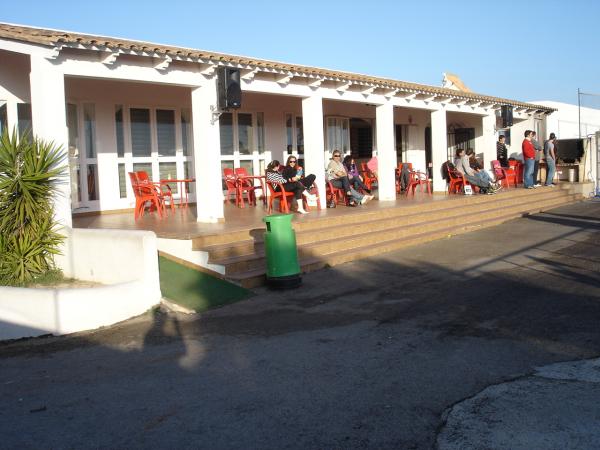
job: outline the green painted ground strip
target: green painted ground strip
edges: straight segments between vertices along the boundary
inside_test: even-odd
[[[223,280],[187,267],[163,257],[159,257],[160,282],[162,295],[166,298],[180,305],[198,312],[205,311],[212,308],[236,302],[249,297],[254,293],[246,289]]]

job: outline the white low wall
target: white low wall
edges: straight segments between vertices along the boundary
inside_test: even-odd
[[[65,288],[49,289],[0,287],[0,340],[51,334],[64,334],[107,326],[140,314],[160,302],[161,297],[158,264],[157,239],[154,233],[147,231],[75,229],[69,231],[63,255],[57,258],[57,264],[63,269],[65,276],[104,284],[94,288]]]
[[[208,269],[223,275],[225,274],[225,267],[221,265],[211,264],[208,261],[208,252],[196,250],[192,250],[192,240],[184,240],[174,239],[158,238],[158,247],[159,251],[163,252],[194,264]]]

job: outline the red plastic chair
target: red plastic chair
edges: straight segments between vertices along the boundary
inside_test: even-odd
[[[449,194],[452,193],[457,194],[461,191],[468,182],[464,178],[462,174],[455,169],[451,169],[448,164],[446,166],[448,174],[448,190]]]
[[[149,211],[156,210],[160,218],[163,218],[164,202],[159,191],[153,184],[145,182],[140,182],[136,172],[130,172],[128,173],[136,201],[134,212],[134,216],[135,220],[144,215],[145,209],[149,203]]]
[[[373,184],[378,182],[377,177],[369,170],[366,162],[361,162],[361,167],[360,172],[363,178],[363,182],[367,187],[367,189],[371,190]]]
[[[406,190],[406,196],[412,191],[413,196],[417,187],[421,186],[421,192],[425,192],[425,186],[426,186],[428,194],[432,195],[431,189],[431,185],[430,181],[425,173],[418,171],[410,171],[410,180]]]
[[[249,175],[246,168],[241,167],[239,168],[235,168],[234,172],[235,174],[237,186],[237,194],[238,196],[236,204],[243,209],[244,205],[244,200],[243,196],[245,192],[248,199],[248,203],[256,206],[256,194],[255,192],[256,186],[254,186],[253,179],[244,179],[244,177],[248,177]]]
[[[169,199],[169,204],[172,210],[174,209],[174,203],[173,198],[172,191],[169,185],[167,184],[156,183],[149,179],[149,177],[146,171],[136,171],[135,173],[139,182],[142,183],[151,184],[155,186],[159,191],[160,195],[164,200]]]
[[[523,164],[521,161],[515,160],[509,160],[508,163],[509,163],[509,167],[513,169],[516,173],[517,180],[517,184],[524,182],[523,181]]]
[[[223,179],[225,183],[227,189],[227,193],[225,195],[225,202],[230,202],[230,195],[233,194],[234,198],[235,205],[238,206],[238,198],[237,179],[232,168],[223,168]]]
[[[412,163],[398,163],[398,166],[396,170],[396,192],[398,195],[401,191],[401,181],[400,179],[404,165],[406,164],[408,167],[409,172],[413,171]],[[406,192],[408,193],[408,188]]]
[[[497,181],[500,182],[508,188],[510,187],[511,181],[514,185],[516,188],[518,184],[517,179],[517,173],[514,167],[510,167],[506,168],[502,167],[498,160],[492,160],[492,166]]]
[[[273,207],[273,203],[275,199],[279,199],[279,208],[280,212],[285,213],[290,213],[288,198],[289,196],[292,200],[295,193],[285,191],[282,183],[277,183],[279,190],[276,191],[273,186],[272,182],[267,181],[266,183],[270,193],[268,203],[268,214],[272,213]],[[307,203],[305,198],[303,196],[303,206],[306,211],[311,211]]]
[[[334,201],[336,205],[338,204],[347,205],[349,204],[349,200],[347,195],[343,188],[334,187],[330,180],[326,180],[326,197],[327,203]]]

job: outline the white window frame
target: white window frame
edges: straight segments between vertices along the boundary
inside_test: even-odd
[[[80,210],[98,210],[100,205],[101,193],[101,187],[100,170],[98,156],[99,144],[98,133],[98,112],[97,103],[92,101],[78,100],[77,101],[67,99],[66,104],[70,104],[76,106],[77,126],[77,136],[76,147],[78,151],[79,177],[78,181],[81,194],[81,200],[74,194],[71,198],[73,211]],[[85,138],[84,107],[87,103],[94,106],[94,138],[93,143],[95,150],[95,157],[88,157],[87,143]],[[96,165],[97,191],[97,200],[89,200],[89,190],[87,173],[89,165]]]
[[[325,146],[324,157],[326,164],[331,157],[333,150],[339,150],[342,154],[347,155],[351,153],[350,144],[350,128],[349,117],[330,115],[324,117],[324,124]],[[347,148],[345,149],[336,147],[334,148],[332,143],[330,142],[328,130],[329,126],[329,121],[330,119],[346,123],[346,134]],[[342,128],[343,131],[343,125]]]
[[[285,112],[283,116],[283,128],[285,131],[285,141],[286,139],[285,148],[283,154],[283,161],[286,161],[288,157],[293,156],[297,159],[304,159],[304,151],[300,152],[298,148],[299,145],[298,140],[298,127],[297,125],[298,119],[303,120],[303,116],[290,112]],[[288,117],[291,117],[291,144],[288,140],[288,128],[287,123]],[[304,128],[302,124],[302,131],[304,135]],[[291,149],[287,148],[291,145]]]
[[[259,113],[263,113],[263,131],[266,137],[266,130],[265,115],[263,111],[253,110],[234,110],[228,112],[232,114],[232,125],[233,155],[226,155],[220,154],[220,159],[222,168],[224,162],[229,163],[233,162],[233,168],[240,168],[242,162],[248,161],[252,161],[252,168],[254,176],[263,175],[267,162],[271,160],[271,152],[267,150],[266,145],[264,152],[261,154],[258,149],[258,122],[257,118]],[[239,154],[239,137],[238,114],[249,114],[252,118],[252,135],[251,150],[250,154]],[[261,168],[261,161],[263,164]]]
[[[190,119],[190,135],[188,141],[188,155],[183,154],[181,119],[182,110],[190,110],[190,107],[168,106],[153,106],[136,104],[114,103],[111,115],[112,131],[116,150],[116,121],[115,116],[117,104],[123,107],[123,130],[124,154],[121,158],[115,151],[115,159],[114,170],[117,175],[115,179],[119,182],[118,174],[119,164],[125,164],[125,181],[127,188],[127,197],[119,198],[120,202],[129,204],[135,199],[127,173],[132,172],[135,164],[150,163],[152,167],[152,181],[160,182],[160,163],[176,163],[176,173],[172,175],[172,179],[194,178],[194,155],[192,122]],[[150,116],[150,156],[133,156],[132,147],[130,109],[148,109]],[[169,110],[174,111],[175,119],[174,125],[175,131],[175,156],[159,156],[156,115],[156,110]],[[189,172],[186,178],[184,166],[187,161],[189,165]],[[189,201],[195,201],[195,195],[190,191]],[[173,197],[177,198],[182,194],[178,192]],[[120,190],[117,188],[117,196]]]

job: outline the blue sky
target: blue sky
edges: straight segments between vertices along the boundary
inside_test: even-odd
[[[473,90],[480,93],[524,101],[549,100],[577,103],[577,90],[600,94],[600,32],[596,31],[600,8],[600,2],[592,0],[548,1],[412,1],[408,2],[378,0],[362,1],[225,1],[122,1],[105,0],[101,2],[5,0],[0,10],[0,21],[148,41],[367,74],[440,86],[443,71],[455,73]]]

